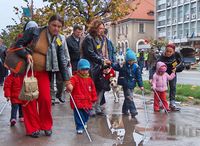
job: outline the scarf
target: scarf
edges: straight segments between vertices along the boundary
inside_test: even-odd
[[[59,71],[58,61],[57,54],[57,44],[56,42],[57,36],[52,37],[50,34],[49,30],[47,28],[47,34],[48,44],[49,42],[48,50],[46,56],[46,71],[50,71],[54,72]]]
[[[103,41],[102,50],[103,58],[105,59],[109,59],[108,54],[108,49],[107,45],[106,38],[102,38],[104,39],[101,41]]]
[[[79,72],[77,73],[79,77],[80,76],[82,78],[88,78],[89,76],[89,74],[86,74],[84,75]]]

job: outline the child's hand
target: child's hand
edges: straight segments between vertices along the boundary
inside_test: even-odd
[[[176,68],[175,67],[172,71],[174,74],[176,72]]]
[[[150,85],[152,85],[152,79],[149,80]]]
[[[151,89],[154,91],[156,89],[152,86],[151,85]]]
[[[144,87],[140,87],[140,88],[143,92],[144,88]]]
[[[10,99],[10,97],[6,97],[7,99],[8,102]]]
[[[66,89],[68,92],[72,92],[73,91],[73,87],[71,83],[66,85]]]

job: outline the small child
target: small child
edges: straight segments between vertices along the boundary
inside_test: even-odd
[[[127,49],[124,65],[121,68],[119,64],[112,64],[113,69],[117,71],[119,71],[118,84],[121,85],[122,85],[125,99],[123,104],[122,111],[123,114],[128,115],[128,110],[130,110],[130,113],[133,118],[138,114],[133,99],[133,91],[136,86],[136,82],[138,84],[141,90],[143,90],[144,89],[143,84],[140,67],[136,64],[137,61],[135,53],[130,49]]]
[[[84,123],[84,124],[82,124],[77,112],[71,99],[70,102],[71,107],[74,111],[74,117],[77,133],[78,134],[82,134],[84,131],[84,126],[88,121],[89,119],[89,112],[92,108],[92,104],[97,100],[97,96],[95,86],[93,81],[92,78],[89,77],[89,73],[90,65],[89,61],[85,59],[80,59],[77,66],[77,74],[71,77],[70,82],[71,83],[67,85],[67,91],[71,92],[73,98]]]
[[[7,99],[11,101],[11,111],[10,126],[14,126],[16,124],[17,114],[17,110],[19,113],[19,121],[22,122],[24,121],[22,110],[22,101],[18,99],[18,97],[20,93],[22,86],[22,80],[21,82],[22,78],[21,79],[20,75],[19,75],[12,73],[10,75],[6,77],[4,85],[4,95]]]
[[[184,67],[183,60],[182,56],[177,52],[175,50],[175,45],[173,44],[168,44],[165,49],[165,50],[161,55],[158,60],[166,64],[167,68],[167,70],[166,72],[170,75],[175,68],[177,73],[183,71]],[[171,111],[180,111],[181,109],[181,108],[177,106],[175,101],[176,89],[177,78],[177,74],[175,73],[176,76],[171,80],[169,82],[169,95],[170,103],[169,108],[170,106]],[[154,67],[154,68],[150,74],[149,78],[151,83],[152,78],[154,73],[155,73],[156,69],[156,67]]]
[[[168,80],[172,80],[175,76],[175,71],[174,69],[172,73],[171,74],[170,76],[166,71],[167,71],[167,67],[165,63],[158,61],[156,67],[156,71],[153,76],[152,83],[152,88],[154,91],[154,110],[155,112],[159,112],[160,108],[159,102],[160,102],[161,99],[161,103],[162,102],[164,106],[163,108],[164,108],[168,111],[170,111],[167,101],[166,96],[167,86]],[[160,97],[160,100],[159,99]]]

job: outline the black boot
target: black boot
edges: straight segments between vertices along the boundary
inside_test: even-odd
[[[61,97],[57,97],[58,99],[61,103],[65,103],[65,99],[62,98],[62,95]]]
[[[44,130],[46,136],[51,136],[52,134],[52,130]]]
[[[34,132],[27,136],[29,136],[33,138],[38,138],[40,134],[39,130],[38,132],[37,130],[36,132]]]

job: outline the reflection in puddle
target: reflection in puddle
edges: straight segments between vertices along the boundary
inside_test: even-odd
[[[135,146],[142,145],[145,141],[146,143],[146,136],[140,133],[135,130],[135,125],[139,123],[138,122],[137,119],[132,119],[131,117],[120,115],[107,115],[106,119],[108,127],[110,131],[113,135],[116,135],[116,143],[113,145],[118,146]]]
[[[195,128],[191,125],[182,124],[175,121],[174,117],[169,116],[161,114],[153,114],[153,117],[151,117],[152,121],[145,127],[144,123],[138,123],[137,119],[136,118],[134,119],[129,116],[119,115],[116,114],[112,115],[107,115],[106,117],[106,121],[110,135],[111,133],[114,139],[115,137],[116,143],[112,146],[141,146],[145,144],[150,140],[177,140],[178,135],[179,136],[188,137],[195,137],[200,136],[200,130],[199,128]]]

